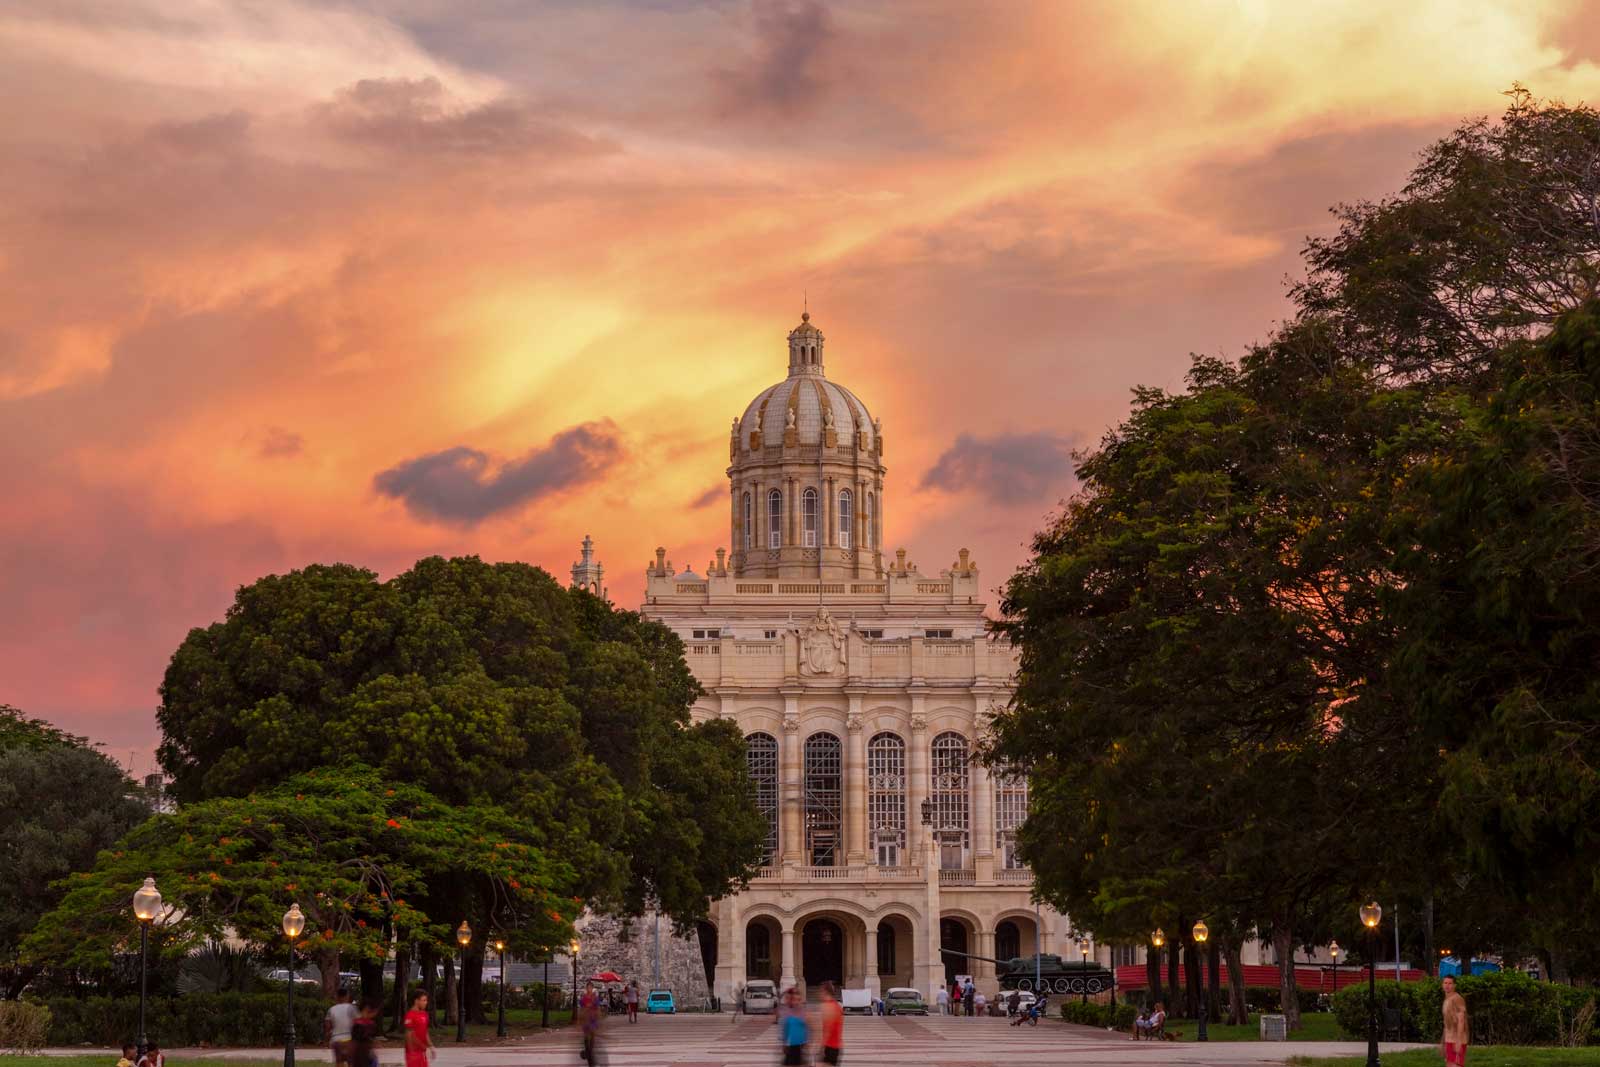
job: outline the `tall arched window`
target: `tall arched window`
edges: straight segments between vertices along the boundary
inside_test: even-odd
[[[871,549],[877,546],[875,494],[870,492],[866,496],[865,504],[864,525],[864,547]]]
[[[1002,853],[1003,869],[1020,869],[1026,867],[1018,852],[1017,832],[1027,816],[1028,804],[1028,789],[1026,775],[1007,768],[996,768],[993,777],[995,802],[994,808],[997,843]]]
[[[762,865],[770,865],[775,861],[778,850],[778,790],[779,758],[778,741],[772,734],[757,732],[746,737],[747,767],[752,782],[753,796],[756,806],[767,822],[767,833],[763,851]]]
[[[817,546],[818,520],[818,495],[815,489],[809,487],[803,492],[802,503],[803,531],[803,547],[813,548]]]
[[[820,731],[808,737],[804,744],[804,814],[807,854],[811,866],[838,866],[840,835],[842,824],[842,743],[836,735]]]
[[[878,866],[899,867],[906,844],[906,751],[904,741],[894,733],[885,732],[874,735],[867,747],[867,789],[869,846],[873,848]]]
[[[744,549],[748,551],[753,545],[753,532],[754,528],[752,498],[750,492],[744,492],[742,500],[742,540]]]
[[[1021,956],[1021,940],[1020,931],[1016,923],[1010,920],[1005,920],[996,925],[994,937],[995,957],[1002,960],[1008,960]]]
[[[853,494],[849,489],[844,489],[839,492],[838,508],[839,540],[839,546],[844,549],[851,549],[854,517]]]
[[[935,737],[932,744],[931,777],[934,829],[940,850],[940,866],[945,869],[965,869],[969,843],[969,790],[968,743],[965,737],[955,732],[944,732]]]
[[[777,548],[781,546],[783,541],[781,524],[782,520],[782,495],[779,490],[773,489],[767,495],[767,519],[768,527],[767,548]]]

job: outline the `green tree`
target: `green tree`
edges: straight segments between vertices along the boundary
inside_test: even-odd
[[[267,953],[283,951],[281,918],[291,902],[299,902],[308,921],[297,948],[321,966],[325,994],[334,992],[342,959],[384,959],[391,932],[403,940],[453,946],[452,929],[465,907],[483,927],[506,931],[518,947],[540,946],[566,934],[580,907],[572,893],[578,876],[527,842],[524,824],[504,809],[484,804],[446,805],[414,785],[385,782],[369,767],[306,772],[264,792],[185,804],[175,814],[146,821],[98,857],[91,869],[67,878],[62,903],[39,922],[24,944],[25,958],[99,971],[138,937],[127,888],[152,875],[162,892],[166,914],[159,924],[161,951],[175,956],[232,935]],[[436,876],[451,871],[447,884]]]
[[[4,998],[15,999],[38,972],[38,966],[20,962],[18,955],[22,938],[62,897],[59,880],[94,863],[95,856],[150,814],[133,796],[134,786],[115,763],[74,736],[24,716],[14,708],[0,706],[0,858],[0,959],[4,959]]]
[[[708,903],[746,879],[759,859],[765,826],[749,797],[741,737],[723,723],[691,724],[688,712],[700,690],[683,659],[683,645],[669,629],[562,585],[534,566],[432,557],[385,583],[368,571],[346,566],[314,566],[245,586],[222,621],[191,632],[174,655],[160,691],[161,758],[185,801],[245,795],[322,766],[353,760],[377,769],[385,780],[415,783],[446,803],[498,805],[525,824],[528,843],[578,873],[575,894],[604,910],[635,912],[653,902],[682,924],[704,917]],[[433,891],[442,898],[452,872],[441,869]]]

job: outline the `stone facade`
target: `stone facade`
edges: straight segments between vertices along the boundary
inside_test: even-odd
[[[609,970],[628,980],[637,981],[642,992],[655,988],[671,989],[681,1008],[701,1006],[710,993],[699,938],[694,934],[676,937],[669,918],[651,913],[632,919],[588,913],[576,924],[580,943],[579,968],[580,981],[590,975]]]

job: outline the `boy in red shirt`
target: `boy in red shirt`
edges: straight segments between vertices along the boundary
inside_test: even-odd
[[[843,1010],[837,999],[837,990],[832,982],[823,982],[821,989],[822,999],[821,1010],[823,1063],[835,1067],[840,1063],[842,1044]]]
[[[419,988],[413,991],[410,1008],[405,1015],[404,1024],[406,1030],[405,1049],[405,1067],[427,1067],[434,1047],[429,1035],[428,993],[423,989]]]

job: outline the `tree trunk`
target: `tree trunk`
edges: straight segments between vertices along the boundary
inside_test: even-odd
[[[335,948],[319,948],[314,955],[320,972],[322,997],[331,1004],[336,998],[340,985],[340,951]]]
[[[372,999],[382,999],[383,992],[384,961],[380,960],[363,959],[358,966],[359,974],[359,991],[356,999],[362,1003]]]
[[[1424,920],[1423,939],[1424,973],[1430,977],[1436,977],[1438,958],[1434,945],[1434,899],[1431,893],[1425,897],[1424,906]]]
[[[486,950],[486,946],[481,944],[469,949],[462,977],[468,1020],[473,1023],[484,1025],[487,1021],[484,1013],[483,1002],[482,973]]]
[[[1244,975],[1240,941],[1232,940],[1225,945],[1226,959],[1228,970],[1229,1004],[1229,1022],[1235,1025],[1244,1025],[1248,1023],[1248,1007],[1246,1001]]]
[[[1160,950],[1152,946],[1147,951],[1147,982],[1149,989],[1149,997],[1146,1006],[1151,1007],[1162,1000],[1162,981],[1160,961]]]
[[[410,988],[407,980],[411,961],[411,945],[402,941],[397,947],[395,954],[395,981],[393,993],[393,1020],[390,1028],[392,1032],[402,1032],[404,1015],[409,1005]]]
[[[1200,1018],[1201,1004],[1199,982],[1202,976],[1202,969],[1198,962],[1194,945],[1186,940],[1184,946],[1185,1014],[1187,1018],[1198,1020]]]
[[[420,962],[421,972],[418,982],[429,997],[429,1016],[438,1011],[440,998],[437,994],[436,979],[437,949],[425,941],[420,947]]]
[[[4,1000],[19,1000],[24,988],[37,976],[41,969],[38,965],[19,965],[10,971]]]
[[[447,1025],[453,1025],[457,1019],[457,976],[454,957],[447,957],[443,962],[443,992],[442,996],[444,1013],[443,1022]]]
[[[1280,997],[1281,1009],[1286,1018],[1286,1026],[1291,1031],[1301,1029],[1301,1024],[1294,964],[1294,941],[1293,932],[1287,916],[1281,914],[1273,920],[1273,944],[1280,974]]]
[[[1167,988],[1172,1001],[1168,1006],[1171,1014],[1180,1014],[1178,1001],[1180,997],[1179,957],[1181,946],[1181,939],[1177,940],[1169,940],[1167,947]]]

